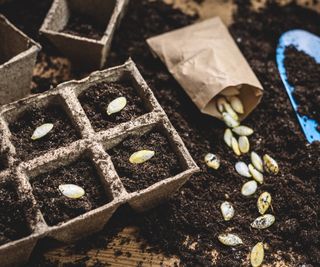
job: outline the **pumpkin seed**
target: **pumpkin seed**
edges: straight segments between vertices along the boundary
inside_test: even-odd
[[[242,176],[250,178],[251,176],[250,171],[249,173],[249,169],[246,163],[240,161],[235,164],[235,168],[238,174],[240,174]]]
[[[241,238],[237,235],[228,233],[229,234],[220,234],[218,237],[219,241],[223,244],[227,246],[236,246],[242,244],[243,244],[243,242]]]
[[[237,142],[236,138],[232,137],[231,140],[232,150],[233,148],[234,153],[238,156],[242,155],[241,154],[241,153],[238,142]]]
[[[46,123],[36,128],[31,137],[32,140],[37,140],[45,136],[53,129],[54,125],[51,123]]]
[[[267,172],[271,173],[276,174],[279,172],[279,167],[276,161],[267,154],[266,153],[263,157],[263,159]]]
[[[241,194],[245,196],[249,196],[254,194],[256,192],[257,188],[257,182],[254,180],[252,180],[247,182],[242,186],[241,190]]]
[[[224,112],[224,104],[227,103],[225,98],[223,97],[219,97],[216,102],[217,108],[220,113]]]
[[[253,165],[258,171],[263,172],[263,162],[261,158],[257,153],[253,151],[252,153],[251,151],[251,161]]]
[[[233,207],[231,203],[227,201],[226,201],[222,203],[220,207],[221,211],[222,214],[225,221],[228,221],[232,219],[234,215],[234,211],[235,212]]]
[[[221,92],[220,93],[220,94],[226,96],[230,96],[239,95],[240,93],[239,89],[235,87],[230,87],[225,89]]]
[[[250,173],[255,180],[261,184],[263,183],[264,179],[263,174],[261,173],[257,170],[256,170],[252,164],[250,164],[248,165],[249,171]]]
[[[119,112],[127,105],[127,101],[126,97],[119,97],[110,102],[107,108],[107,114],[110,115]]]
[[[205,155],[204,161],[206,162],[207,166],[216,170],[220,167],[220,161],[217,156],[211,153],[209,153]]]
[[[242,102],[239,97],[235,96],[231,96],[229,101],[231,105],[231,106],[237,113],[242,114],[244,113],[244,108]]]
[[[265,229],[271,226],[275,221],[275,217],[273,215],[269,214],[265,214],[257,218],[251,223],[251,227],[257,229]]]
[[[250,260],[252,267],[257,267],[261,266],[262,263],[264,258],[264,246],[262,242],[258,242],[252,249],[250,255]]]
[[[232,117],[229,113],[225,112],[223,112],[222,115],[223,119],[225,123],[228,127],[233,128],[239,126],[240,122],[239,124],[239,121],[238,121],[233,118]]]
[[[257,201],[257,205],[259,213],[263,215],[268,209],[271,204],[272,199],[270,193],[266,192],[263,192],[259,197]]]
[[[233,135],[231,130],[228,128],[227,128],[224,133],[224,140],[226,144],[230,147],[232,147],[232,139]]]
[[[84,189],[81,187],[77,185],[73,184],[61,184],[63,185],[59,185],[59,189],[62,194],[67,197],[73,199],[81,198],[85,193]]]
[[[155,152],[150,150],[141,150],[132,154],[129,159],[130,163],[137,164],[143,163],[147,161],[152,158],[155,154]]]
[[[238,121],[239,119],[238,115],[237,114],[233,109],[229,103],[225,102],[224,104],[224,108],[227,113],[235,120]]]
[[[239,150],[240,148],[241,153],[245,154],[249,152],[250,146],[249,139],[245,136],[240,136],[238,140],[239,146]]]
[[[231,130],[235,133],[240,136],[248,136],[252,134],[253,134],[254,131],[250,127],[242,125],[235,127]]]

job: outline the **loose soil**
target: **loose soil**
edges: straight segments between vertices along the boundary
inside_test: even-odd
[[[14,121],[9,123],[9,127],[12,134],[11,140],[16,149],[17,156],[23,161],[31,159],[41,155],[50,150],[55,149],[73,142],[80,138],[79,134],[76,130],[68,116],[61,106],[57,104],[50,104],[42,108],[36,107],[32,107],[18,115],[17,119]],[[42,138],[37,140],[32,140],[31,137],[35,129],[45,123],[53,123],[54,125],[53,129],[48,134]]]
[[[156,132],[150,132],[139,137],[130,136],[118,145],[113,148],[108,152],[110,155],[116,170],[125,187],[128,192],[132,192],[144,189],[162,180],[173,176],[182,171],[177,155],[174,152],[166,136],[159,132],[155,131]],[[128,160],[133,153],[145,149],[155,151],[155,156],[149,160],[141,164],[132,164]]]
[[[50,225],[55,225],[61,222],[64,222],[101,206],[109,202],[109,199],[106,195],[98,174],[92,162],[84,157],[79,159],[75,162],[68,165],[30,179],[34,194],[46,221]],[[78,199],[70,199],[61,194],[58,188],[62,184],[75,184],[82,187],[85,191],[85,195]]]
[[[0,156],[0,171],[4,170],[8,168],[8,159],[6,154],[5,153],[1,153]]]
[[[91,123],[96,132],[101,130],[113,127],[123,122],[126,122],[136,118],[141,115],[148,112],[144,106],[142,99],[138,95],[136,90],[130,81],[121,81],[123,82],[112,83],[108,83],[104,82],[94,85],[90,87],[79,95],[79,100]],[[106,112],[107,107],[111,101],[118,97],[122,96],[126,97],[127,101],[127,104],[125,108],[119,112],[109,115]]]

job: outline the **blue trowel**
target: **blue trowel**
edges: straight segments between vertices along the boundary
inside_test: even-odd
[[[288,31],[281,35],[277,48],[276,55],[276,59],[280,75],[298,120],[305,135],[308,142],[311,143],[316,140],[320,141],[320,133],[317,129],[318,123],[314,120],[309,118],[298,113],[298,105],[294,98],[293,93],[295,88],[288,82],[284,61],[285,59],[285,53],[286,47],[291,46],[295,47],[299,51],[301,51],[310,56],[314,58],[317,63],[320,64],[320,38],[315,35],[303,30],[297,30]]]

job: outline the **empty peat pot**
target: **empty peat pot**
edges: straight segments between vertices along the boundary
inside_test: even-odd
[[[102,68],[105,63],[114,33],[124,14],[125,9],[129,0],[94,0],[90,1],[84,0],[55,0],[52,5],[40,30],[58,49],[74,63],[76,68],[89,69],[93,69]]]
[[[26,96],[30,93],[31,87],[32,74],[38,52],[41,48],[41,46],[28,37],[7,20],[4,16],[0,15],[0,105],[20,99]]]

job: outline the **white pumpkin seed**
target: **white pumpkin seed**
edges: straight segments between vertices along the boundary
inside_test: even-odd
[[[223,244],[227,246],[236,246],[242,244],[243,244],[243,242],[241,238],[237,235],[233,234],[228,233],[230,234],[220,234],[218,237],[219,241]]]
[[[251,176],[250,171],[249,173],[249,169],[246,163],[242,162],[238,162],[235,164],[235,168],[238,174],[240,174],[242,176],[250,178]]]
[[[241,151],[240,150],[239,145],[235,137],[233,137],[232,136],[231,141],[232,148],[234,152],[237,156],[240,156],[241,155]]]
[[[272,199],[270,193],[266,192],[263,192],[259,197],[257,201],[257,205],[259,213],[262,215],[266,212],[271,204]]]
[[[107,108],[107,114],[110,115],[119,112],[127,105],[127,101],[126,97],[119,97],[110,102]]]
[[[237,113],[242,114],[244,113],[244,108],[242,102],[239,97],[235,96],[231,96],[229,101],[232,107]]]
[[[235,127],[231,130],[235,133],[240,136],[248,136],[252,134],[253,134],[254,131],[250,127],[242,125]]]
[[[216,102],[217,108],[220,113],[224,112],[224,104],[227,103],[225,98],[223,97],[219,97]]]
[[[230,104],[226,102],[225,104],[224,102],[224,108],[225,110],[234,120],[238,121],[239,119],[239,118],[237,114],[232,108]]]
[[[238,121],[233,118],[232,117],[229,113],[225,112],[223,112],[222,115],[223,119],[225,123],[228,127],[233,128],[239,126],[240,122],[239,124],[239,121]]]
[[[262,263],[264,259],[264,246],[262,242],[258,242],[252,249],[250,255],[250,260],[252,267],[257,267],[261,266]]]
[[[84,189],[81,187],[77,185],[73,184],[63,184],[58,186],[59,189],[62,194],[67,197],[73,199],[81,198],[85,193]]]
[[[271,226],[275,221],[275,217],[273,215],[269,214],[265,214],[257,218],[251,223],[251,227],[257,229],[265,229]]]
[[[231,130],[228,128],[227,128],[224,133],[224,140],[226,144],[230,147],[232,147],[232,139],[233,135]]]
[[[238,140],[239,146],[239,150],[240,148],[241,153],[245,154],[249,152],[250,148],[249,138],[248,140],[247,136],[240,136]]]
[[[252,164],[250,164],[248,165],[249,171],[250,173],[255,180],[261,184],[263,183],[264,179],[263,174],[261,173],[257,170],[256,170]]]
[[[227,201],[226,201],[222,203],[220,207],[221,211],[222,214],[225,221],[228,221],[232,219],[233,217],[235,212],[233,207],[231,203]]]
[[[257,153],[253,151],[252,153],[251,151],[251,161],[253,165],[258,171],[263,172],[263,162],[261,158]]]
[[[53,129],[54,125],[51,123],[46,123],[36,128],[31,137],[32,140],[37,140],[45,136]]]
[[[271,173],[276,174],[279,172],[279,167],[276,161],[267,154],[266,153],[263,157],[263,159],[267,172]]]
[[[256,192],[258,185],[257,187],[257,182],[254,180],[252,180],[247,182],[242,186],[241,190],[241,194],[244,196],[248,196],[252,195]]]
[[[220,93],[220,94],[226,96],[230,96],[239,95],[240,93],[239,89],[235,87],[230,87],[225,89],[221,92]]]
[[[137,164],[143,163],[147,161],[152,158],[155,154],[155,152],[150,150],[141,150],[132,154],[129,159],[130,163]]]
[[[205,155],[204,160],[208,167],[212,168],[216,170],[220,167],[220,161],[217,156],[211,153],[209,153]]]

